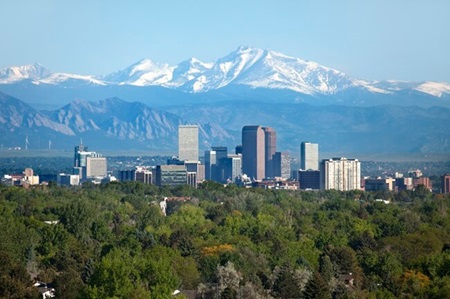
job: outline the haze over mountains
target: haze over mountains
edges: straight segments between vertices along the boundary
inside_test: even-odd
[[[0,130],[2,134],[0,141],[4,147],[23,146],[25,136],[29,136],[30,143],[43,149],[49,139],[55,147],[71,147],[81,137],[97,148],[125,149],[123,148],[175,150],[176,146],[176,127],[182,123],[199,123],[204,147],[219,144],[233,146],[240,143],[240,130],[244,124],[261,124],[274,127],[279,134],[279,148],[297,151],[301,141],[308,140],[321,143],[322,149],[356,152],[450,152],[450,84],[436,82],[372,81],[353,78],[336,70],[276,52],[240,46],[237,50],[214,62],[205,63],[193,58],[172,66],[144,59],[122,70],[103,76],[94,76],[52,72],[38,64],[0,69]]]

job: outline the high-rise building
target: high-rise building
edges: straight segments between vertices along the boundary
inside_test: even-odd
[[[74,167],[81,167],[80,163],[80,159],[78,153],[81,152],[86,152],[88,151],[88,147],[82,144],[82,142],[79,144],[81,145],[75,146],[74,151]]]
[[[264,134],[265,138],[265,177],[268,178],[272,178],[276,176],[274,172],[274,166],[273,162],[274,156],[276,152],[276,131],[269,127],[263,127]]]
[[[206,151],[205,152],[205,176],[206,180],[213,180],[214,177],[214,173],[217,162],[216,156],[216,152],[212,150],[208,150]]]
[[[273,156],[272,167],[273,165],[273,177],[280,177],[285,179],[289,179],[291,177],[290,162],[290,156],[288,152],[276,152]]]
[[[213,146],[212,149],[216,154],[216,164],[214,170],[212,174],[212,180],[219,182],[223,182],[226,180],[225,173],[225,159],[227,158],[228,152],[227,147],[223,146]]]
[[[445,194],[450,193],[450,174],[446,174],[442,176],[441,177],[441,192]]]
[[[199,152],[198,129],[198,125],[180,125],[178,128],[178,157],[181,161],[185,160],[194,161],[199,161]]]
[[[281,155],[281,177],[285,179],[287,179],[291,178],[291,160],[290,156],[288,152],[282,152]]]
[[[107,175],[107,163],[106,158],[102,157],[87,157],[86,162],[86,173],[85,177],[87,178],[100,177],[106,177]]]
[[[254,126],[244,126],[242,130],[242,162],[243,173],[249,177],[256,180],[262,180],[265,176],[265,136],[264,131],[261,126]]]
[[[237,182],[237,181],[242,175],[242,155],[238,154],[229,154],[227,158],[225,160],[224,158],[225,180],[228,182]]]
[[[326,190],[333,189],[342,191],[357,190],[361,189],[361,169],[360,162],[356,159],[336,158],[331,159],[326,159],[322,160],[320,173],[321,175],[321,188]]]
[[[242,154],[242,145],[237,145],[235,148],[235,154],[237,155],[238,154]]]
[[[301,145],[301,169],[304,170],[319,170],[319,147],[317,143],[302,142]]]

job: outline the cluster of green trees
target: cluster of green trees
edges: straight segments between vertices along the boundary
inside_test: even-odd
[[[0,298],[39,298],[32,280],[38,280],[54,284],[58,298],[171,298],[176,289],[197,290],[199,298],[450,298],[450,196],[432,194],[424,188],[400,193],[337,192],[333,190],[320,192],[248,189],[207,182],[195,189],[185,186],[160,188],[135,182],[115,183],[97,186],[89,184],[74,189],[43,185],[28,189],[16,187],[0,187]],[[190,196],[190,201],[168,201],[167,216],[163,216],[158,203],[165,197]],[[375,202],[375,198],[391,199],[392,203]],[[44,222],[58,220],[57,225]]]

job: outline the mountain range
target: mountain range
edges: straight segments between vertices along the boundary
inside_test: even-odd
[[[178,124],[199,124],[202,151],[212,145],[227,145],[230,149],[240,143],[240,130],[246,124],[259,124],[272,127],[277,131],[279,149],[297,153],[301,141],[319,142],[322,151],[332,152],[401,153],[450,153],[450,84],[437,82],[372,81],[352,78],[343,72],[276,52],[246,47],[239,48],[214,62],[205,63],[193,58],[172,66],[144,59],[122,70],[102,76],[92,76],[53,72],[38,64],[0,69],[0,142],[3,148],[24,146],[27,139],[29,148],[46,148],[50,140],[53,148],[70,149],[82,138],[84,143],[99,150],[124,150],[131,149],[176,152]]]
[[[155,106],[173,105],[214,101],[245,100],[255,100],[271,102],[304,102],[312,104],[334,104],[356,106],[370,106],[383,104],[430,106],[443,106],[450,107],[450,84],[443,82],[409,82],[393,80],[381,81],[373,81],[353,78],[342,72],[321,65],[315,62],[307,61],[272,51],[242,46],[214,62],[206,63],[194,58],[182,62],[174,66],[145,59],[121,70],[103,76],[81,75],[52,72],[39,64],[10,67],[0,70],[0,91],[19,98],[32,105],[52,106],[69,103],[77,98],[94,101],[112,97],[119,97],[129,101],[140,101]]]

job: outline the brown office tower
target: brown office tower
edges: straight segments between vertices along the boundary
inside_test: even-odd
[[[265,177],[267,178],[271,178],[275,177],[274,168],[274,156],[276,152],[276,131],[269,127],[263,127],[263,129],[265,136]]]
[[[242,130],[242,167],[243,173],[247,175],[250,179],[261,180],[265,177],[265,134],[263,128],[260,126],[244,126]]]
[[[446,175],[441,176],[441,191],[442,193],[446,194],[450,193],[450,174],[444,174]]]

